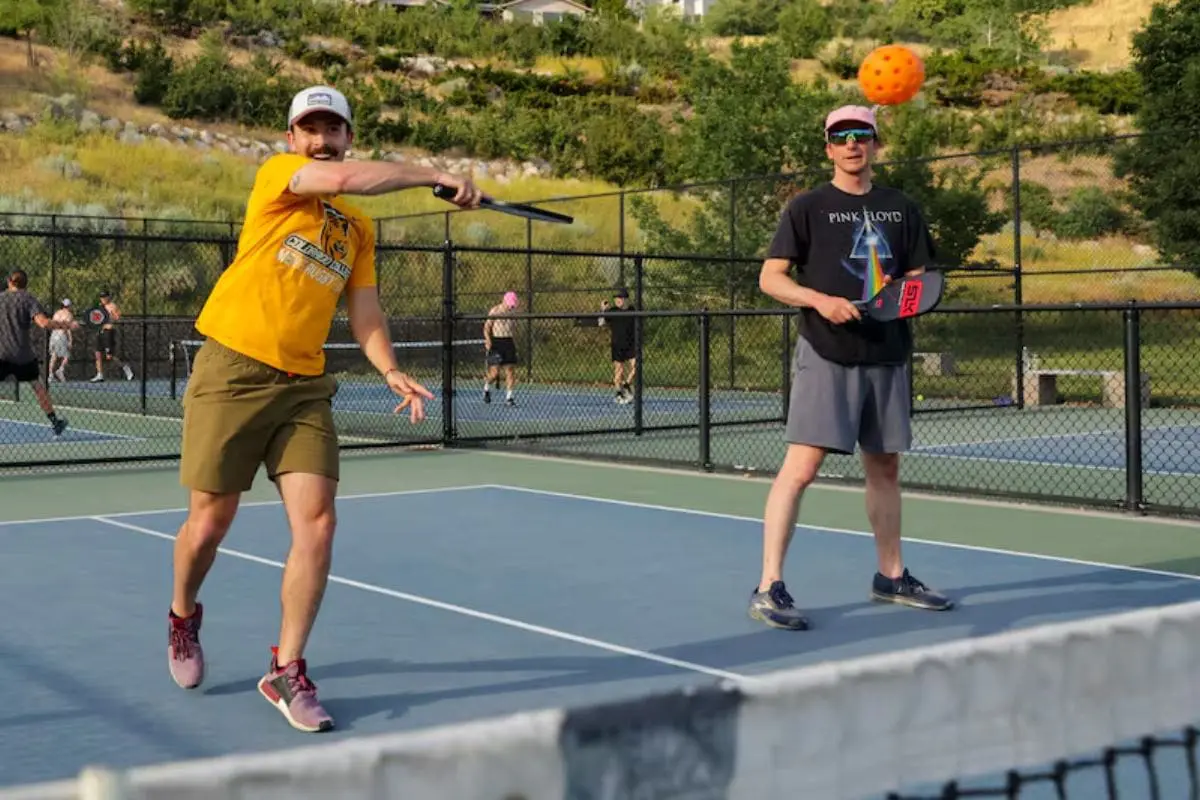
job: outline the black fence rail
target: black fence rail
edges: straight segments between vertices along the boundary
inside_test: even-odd
[[[500,448],[761,474],[773,473],[784,456],[783,426],[790,400],[791,360],[800,325],[797,313],[779,308],[757,290],[758,259],[445,245],[381,248],[378,255],[379,291],[389,318],[397,359],[438,395],[427,420],[417,426],[391,414],[394,401],[356,346],[344,316],[335,320],[326,345],[326,369],[340,381],[334,407],[344,448],[436,445]],[[1023,498],[1200,517],[1200,303],[980,304],[979,295],[1012,293],[1014,274],[1003,270],[973,269],[949,271],[947,297],[938,311],[912,322],[916,347],[910,367],[915,442],[902,467],[907,485],[938,491]],[[114,361],[101,360],[102,380],[96,380],[97,330],[85,327],[66,339],[65,367],[53,336],[34,332],[44,382],[70,427],[56,438],[29,383],[0,385],[0,470],[25,470],[177,458],[190,365],[203,338],[194,327],[197,313],[235,248],[233,239],[27,231],[0,233],[0,254],[29,271],[32,292],[54,313],[68,296],[77,310],[90,306],[104,287],[122,307]],[[483,326],[489,311],[509,289],[521,295],[512,406],[503,372],[485,403]],[[617,396],[608,330],[599,324],[601,305],[618,287],[627,287],[634,311],[637,365],[630,399]],[[832,455],[823,467],[826,480],[862,480],[856,459]]]

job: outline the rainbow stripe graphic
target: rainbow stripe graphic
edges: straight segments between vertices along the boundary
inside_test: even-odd
[[[868,219],[864,226],[862,242],[866,249],[866,260],[862,300],[869,300],[881,291],[884,287],[884,274],[880,252],[880,236],[872,223]]]

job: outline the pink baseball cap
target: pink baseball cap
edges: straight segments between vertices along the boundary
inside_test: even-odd
[[[508,291],[503,298],[503,302],[506,307],[515,308],[518,303],[518,298],[516,292]]]
[[[825,121],[825,131],[827,132],[835,125],[845,122],[858,122],[869,126],[877,131],[875,112],[871,109],[863,106],[847,105],[836,109],[828,114]]]

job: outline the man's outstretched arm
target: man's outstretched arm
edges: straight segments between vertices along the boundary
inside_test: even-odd
[[[333,162],[311,161],[296,171],[289,182],[288,188],[291,193],[302,196],[339,194],[350,195],[377,195],[417,187],[430,187],[440,184],[456,189],[457,193],[450,202],[463,207],[478,207],[481,193],[470,179],[422,166],[379,161]]]

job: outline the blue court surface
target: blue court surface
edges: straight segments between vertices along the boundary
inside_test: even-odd
[[[940,456],[1031,464],[1068,465],[1108,469],[1124,469],[1126,465],[1125,431],[1119,429],[1074,433],[1022,436],[919,446],[912,450],[926,456]],[[1147,474],[1172,475],[1200,475],[1200,426],[1174,425],[1142,428],[1143,467]]]
[[[338,730],[317,736],[296,733],[255,691],[277,637],[280,570],[290,540],[282,510],[274,501],[244,505],[202,592],[208,672],[202,688],[187,692],[172,684],[166,669],[166,616],[170,594],[172,538],[184,515],[179,510],[0,523],[0,592],[6,612],[0,628],[0,744],[2,785],[74,776],[87,763],[129,766],[239,752],[265,751],[550,706],[577,705],[836,659],[898,650],[1030,626],[1200,598],[1200,582],[1193,575],[1008,553],[983,547],[907,542],[905,559],[919,578],[955,596],[961,607],[946,614],[871,604],[866,598],[875,562],[873,538],[853,531],[800,528],[789,555],[788,586],[816,624],[813,631],[794,633],[768,629],[746,617],[746,602],[759,573],[761,523],[750,518],[512,487],[485,485],[342,497],[332,579],[306,656],[323,701],[337,720]]]
[[[518,383],[515,393],[516,406],[504,406],[505,391],[503,385],[493,388],[490,405],[482,401],[482,380],[460,380],[455,387],[458,400],[455,410],[456,418],[465,421],[504,420],[514,422],[562,421],[633,417],[633,406],[614,403],[612,386],[560,385]],[[342,380],[333,401],[334,411],[390,415],[396,396],[382,383]],[[768,393],[715,390],[710,401],[713,416],[730,415],[759,418],[782,418],[782,405],[779,395]],[[699,410],[698,389],[646,389],[643,404],[644,413],[687,416],[694,420]],[[90,408],[89,395],[140,395],[141,383],[136,380],[69,384],[69,403]],[[171,383],[165,379],[153,379],[146,382],[147,398],[171,398]],[[441,414],[441,385],[426,383],[436,399],[426,402],[429,419],[439,419]],[[182,401],[187,382],[180,380],[174,388],[176,400]],[[98,408],[105,402],[97,400]]]
[[[93,442],[121,439],[126,440],[133,438],[123,435],[76,428],[70,425],[61,435],[56,436],[50,426],[49,422],[28,422],[0,418],[0,446],[11,445],[43,445],[51,443]],[[70,415],[66,416],[70,421]]]

